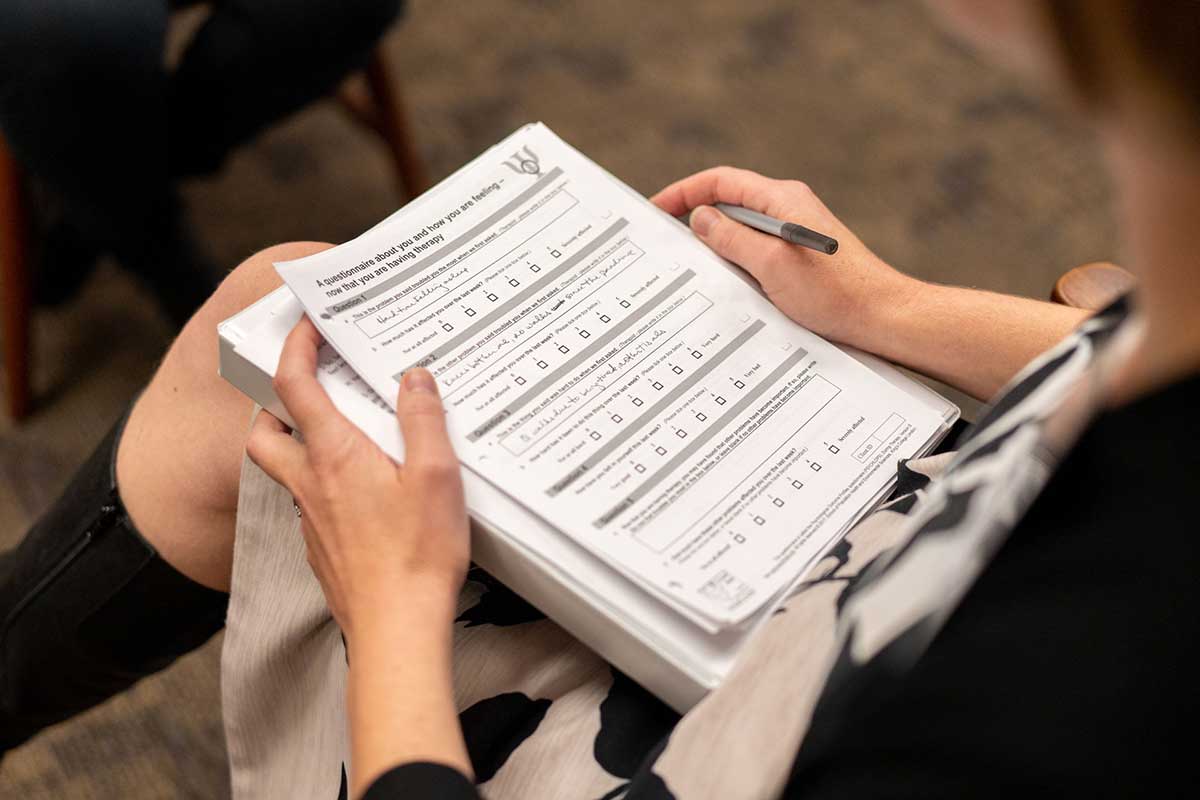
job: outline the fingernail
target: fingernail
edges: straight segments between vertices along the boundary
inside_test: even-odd
[[[713,226],[719,220],[719,213],[714,208],[707,206],[701,206],[692,211],[690,222],[691,227],[699,236],[703,237],[707,235]]]
[[[405,391],[412,392],[427,392],[436,394],[437,390],[435,379],[429,371],[423,368],[416,367],[410,369],[404,373],[402,385]]]

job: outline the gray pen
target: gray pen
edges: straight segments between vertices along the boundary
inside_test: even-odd
[[[738,222],[765,233],[776,236],[791,243],[807,247],[829,255],[836,253],[838,249],[837,240],[796,223],[788,222],[742,207],[716,202],[715,207],[725,215]]]

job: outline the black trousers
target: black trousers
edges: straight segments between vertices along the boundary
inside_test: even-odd
[[[124,422],[122,418],[76,474],[56,502],[29,531],[17,548],[0,555],[0,757],[41,730],[99,703],[204,643],[224,625],[229,595],[195,583],[167,564],[135,529],[121,502],[114,476],[116,447]]]
[[[0,4],[0,128],[20,161],[61,204],[64,215],[96,248],[113,252],[123,264],[148,280],[167,304],[191,305],[211,287],[177,286],[156,273],[174,268],[180,254],[171,251],[179,225],[172,179],[214,170],[228,152],[272,123],[330,92],[344,76],[363,63],[378,39],[397,14],[402,0],[213,0],[211,15],[192,40],[174,70],[164,68],[165,37],[171,8],[198,4],[201,0],[6,0]],[[167,308],[181,322],[193,309]]]

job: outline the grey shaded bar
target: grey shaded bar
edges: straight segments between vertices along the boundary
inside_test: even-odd
[[[490,313],[438,348],[415,362],[412,366],[429,366],[481,332],[492,325],[495,321],[526,301],[558,278],[563,272],[567,271],[592,254],[628,224],[627,220],[620,218],[577,253],[546,273],[543,277]],[[399,382],[404,370],[394,374],[393,378]]]
[[[593,522],[594,527],[602,528],[647,494],[658,483],[694,454],[696,450],[708,443],[715,434],[723,429],[771,386],[809,354],[805,349],[798,348],[794,353],[755,387],[756,391],[748,393],[736,403],[710,427],[643,482],[621,501]]]
[[[457,238],[442,246],[415,262],[413,266],[384,280],[356,295],[329,306],[325,310],[327,314],[339,314],[387,291],[427,268],[428,264],[437,260],[447,253],[457,249],[475,238],[484,230],[541,191],[548,185],[563,174],[562,168],[556,167],[550,171],[511,201]]]
[[[623,320],[619,326],[597,338],[594,343],[581,351],[573,358],[548,375],[503,408],[467,436],[469,441],[475,441],[497,426],[519,409],[574,370],[618,336],[629,331],[630,327],[646,316],[671,295],[682,287],[695,276],[695,272],[689,269],[679,276]]]
[[[662,413],[704,377],[760,331],[766,324],[760,320],[756,320],[718,351],[702,370],[695,371],[684,381],[631,422],[616,436],[545,491],[547,495],[553,497],[565,489],[587,472],[594,468],[650,421]]]

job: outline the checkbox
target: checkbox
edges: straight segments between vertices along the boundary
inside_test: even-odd
[[[782,345],[782,349],[786,352],[791,350],[793,346],[791,342],[786,342]]]
[[[634,469],[639,473],[644,473],[646,468],[643,464],[638,463],[634,465]]]
[[[661,446],[657,446],[656,448],[656,452],[660,455],[665,455],[667,452],[666,448],[665,448]]]
[[[756,525],[764,525],[766,520],[762,516],[756,515],[752,518]]]
[[[680,366],[676,365],[672,367],[672,372],[676,374],[680,374],[684,371],[683,370]]]
[[[828,449],[831,453],[836,454],[840,452],[840,448],[836,445],[831,444]]]
[[[609,323],[611,321],[611,317],[609,315],[603,314],[600,317],[601,322],[605,323]]]
[[[816,462],[811,462],[810,466],[813,471],[818,472],[821,470],[821,465]]]
[[[803,488],[803,483],[798,480],[792,480],[791,483],[794,488],[798,490]]]
[[[527,382],[525,378],[521,376],[517,376],[514,381],[519,385],[523,385]]]
[[[702,357],[702,353],[700,351],[696,350],[691,350],[691,354],[695,359],[699,359]]]
[[[494,302],[499,299],[498,298],[496,294],[492,293],[488,293],[486,298],[490,301]]]
[[[453,330],[453,325],[449,323],[443,323],[442,326],[443,330],[448,332]]]
[[[643,400],[640,398],[636,397],[632,399],[632,401],[635,406],[639,406],[639,407],[643,405]]]
[[[466,308],[465,310],[465,314],[470,317],[471,317],[475,316],[477,312],[472,308]]]
[[[620,302],[621,307],[624,308],[629,308],[631,304],[628,300],[622,299]]]
[[[558,348],[559,352],[563,353],[565,354],[569,352],[569,348],[565,345],[559,345]]]
[[[663,389],[663,385],[662,383],[658,381],[654,381],[652,384],[653,388],[657,390],[661,390]]]
[[[544,369],[548,366],[547,362],[543,360],[538,360],[537,364],[539,368]]]
[[[780,498],[773,498],[773,504],[777,507],[784,507],[784,501]]]
[[[687,432],[682,429],[677,429],[676,432],[677,437],[682,438],[687,438]]]
[[[734,542],[740,544],[746,541],[745,536],[739,533],[734,533],[732,539],[733,537]]]
[[[540,272],[540,266],[536,264],[532,264],[531,266],[530,264],[530,271],[536,273]]]
[[[707,420],[707,416],[702,412],[696,414],[697,420],[703,422]]]
[[[510,278],[508,282],[510,286],[515,287],[519,286],[521,282],[515,278]]]
[[[745,388],[745,384],[744,382],[740,380],[735,380],[734,385],[737,389],[741,389]]]
[[[561,256],[561,252],[560,251],[556,249],[552,249],[550,252],[553,257],[557,258]]]
[[[715,396],[715,401],[718,405],[722,405],[726,404],[726,399],[722,396]]]
[[[586,339],[590,337],[590,332],[586,330],[581,330],[579,333],[580,337]]]
[[[601,438],[601,434],[597,431],[592,431],[590,435],[593,440],[598,440]]]
[[[621,423],[624,419],[618,414],[613,414],[610,419],[615,423]]]
[[[750,318],[749,314],[743,314],[739,316],[739,321],[745,323],[743,322],[748,322]]]

